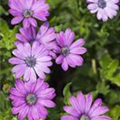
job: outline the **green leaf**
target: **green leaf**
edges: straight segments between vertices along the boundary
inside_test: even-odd
[[[99,82],[96,87],[97,91],[102,94],[105,95],[109,93],[109,85],[106,85],[105,82]]]
[[[69,99],[71,95],[70,88],[70,87],[72,84],[72,82],[69,83],[65,86],[63,91],[64,99],[64,104],[69,104]]]
[[[1,25],[0,30],[2,38],[0,41],[0,46],[1,44],[0,48],[4,48],[8,50],[15,48],[14,47],[14,41],[16,40],[15,35],[15,34],[17,31],[17,27],[12,28],[14,29],[9,29],[8,25],[7,25],[6,21],[5,21],[2,19],[0,19],[0,27]]]
[[[119,64],[118,60],[113,59],[109,56],[111,55],[105,54],[100,58],[100,64],[101,66],[100,73],[102,80],[109,80],[110,81],[118,86],[120,86],[120,70],[117,68],[119,68]]]
[[[113,118],[115,119],[113,120],[120,120],[120,106],[116,105],[110,112],[110,116]]]

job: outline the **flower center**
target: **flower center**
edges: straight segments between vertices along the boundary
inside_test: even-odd
[[[70,51],[68,47],[63,47],[61,51],[64,56],[67,56],[68,55]]]
[[[104,0],[98,0],[98,6],[103,9],[104,8],[106,7],[106,1]]]
[[[33,15],[33,11],[31,10],[25,10],[23,14],[25,18],[26,17],[27,19],[27,17],[31,17]]]
[[[28,94],[26,97],[26,102],[30,105],[32,105],[36,103],[37,99],[36,95],[32,94]]]
[[[36,58],[32,57],[28,57],[25,62],[26,62],[27,66],[30,67],[34,67],[36,64]]]
[[[80,118],[80,120],[90,120],[90,118],[86,115],[82,115]]]

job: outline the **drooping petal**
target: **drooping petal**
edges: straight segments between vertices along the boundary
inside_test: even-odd
[[[13,25],[20,23],[23,19],[23,16],[17,16],[13,18],[11,22],[12,26]]]
[[[70,115],[63,115],[65,116],[61,117],[61,120],[78,120],[78,118]]]
[[[65,106],[63,109],[68,113],[73,116],[78,117],[81,115],[73,108],[68,106]]]

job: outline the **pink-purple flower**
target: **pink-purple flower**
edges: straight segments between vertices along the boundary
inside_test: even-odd
[[[32,42],[36,41],[36,28],[32,26],[27,27],[29,28],[24,28],[24,27],[19,29],[20,33],[17,33],[16,35],[17,41],[15,41],[15,45],[17,45],[19,43],[24,43],[28,42],[32,43]]]
[[[15,73],[15,77],[18,78],[22,77],[23,76],[24,76],[24,80],[27,81],[29,80],[34,81],[39,77],[43,79],[45,79],[45,73],[49,73],[51,72],[49,68],[51,65],[52,67],[52,61],[51,63],[52,58],[47,54],[49,53],[44,46],[39,44],[38,42],[34,42],[32,45],[29,43],[20,44],[20,42],[17,46],[17,49],[13,50],[13,52],[12,53],[16,56],[11,58],[10,57],[9,62],[14,65],[15,65],[12,70],[13,73]]]
[[[75,68],[77,66],[82,66],[83,64],[83,58],[80,56],[85,53],[86,53],[87,49],[83,47],[81,47],[85,44],[85,40],[83,39],[78,39],[78,40],[74,42],[75,35],[74,32],[73,32],[68,28],[65,32],[65,34],[62,30],[58,35],[57,33],[56,39],[58,46],[56,52],[59,56],[56,58],[56,62],[57,64],[61,64],[62,69],[65,71],[67,71],[69,67],[69,66]]]
[[[119,10],[119,8],[118,4],[119,0],[87,0],[88,6],[87,7],[93,15],[93,13],[97,13],[97,17],[99,21],[100,20],[107,21],[109,17],[111,20],[113,17],[117,15],[117,10]]]
[[[34,120],[45,119],[47,117],[48,113],[47,109],[45,108],[51,108],[55,107],[55,103],[51,100],[55,97],[55,89],[53,88],[49,88],[49,87],[48,83],[46,83],[42,80],[40,79],[33,83],[32,82],[28,82],[24,83],[20,80],[16,80],[15,84],[15,88],[11,88],[10,90],[10,94],[9,98],[12,99],[12,103],[13,107],[12,110],[12,114],[18,115],[18,119],[21,120],[25,119],[27,116],[28,120]]]
[[[37,26],[37,22],[36,19],[43,21],[46,21],[47,20],[47,16],[49,16],[49,11],[48,13],[49,5],[44,2],[47,0],[9,0],[9,6],[10,8],[9,13],[11,13],[14,17],[11,22],[13,25],[16,24],[17,24],[23,21],[24,28],[25,27],[29,27],[31,25],[35,27]]]
[[[93,100],[92,96],[91,94],[87,94],[86,97],[82,94],[84,93],[79,92],[81,93],[78,93],[76,97],[72,96],[69,101],[70,101],[71,106],[65,106],[64,109],[68,114],[69,115],[65,115],[61,117],[61,120],[111,120],[111,118],[105,115],[102,115],[108,111],[110,110],[105,106],[102,106],[102,101],[101,99],[97,99],[94,103]]]
[[[56,56],[56,55],[54,51],[55,50],[57,45],[56,44],[56,39],[55,41],[56,35],[55,31],[53,27],[49,27],[49,22],[44,22],[46,23],[43,23],[39,29],[38,33],[37,30],[35,27],[31,26],[27,28],[23,28],[25,27],[19,29],[20,33],[17,33],[16,35],[17,41],[15,41],[15,45],[17,45],[19,43],[24,43],[28,42],[33,43],[31,42],[37,41],[41,44],[45,46],[45,48],[49,51],[49,55],[53,57],[54,59]]]

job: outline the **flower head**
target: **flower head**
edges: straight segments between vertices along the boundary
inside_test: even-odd
[[[56,50],[56,40],[55,42],[56,34],[54,28],[50,27],[52,28],[49,28],[49,24],[50,23],[46,22],[42,25],[41,26],[38,32],[37,31],[35,27],[31,26],[27,28],[20,28],[19,31],[21,32],[16,34],[17,41],[15,41],[15,45],[19,44],[17,43],[22,43],[31,42],[29,43],[36,41],[37,41],[41,44],[44,45],[45,48],[49,51],[49,55],[53,57],[54,59],[56,56],[56,55],[54,51],[55,48]]]
[[[17,24],[23,21],[24,28],[25,27],[29,27],[31,25],[35,27],[37,26],[37,22],[36,22],[35,18],[42,21],[46,21],[48,19],[45,17],[49,16],[49,11],[48,13],[49,5],[44,2],[47,0],[9,0],[9,5],[10,9],[9,11],[14,17],[11,22],[13,25],[16,24]]]
[[[52,64],[51,59],[52,59],[49,55],[48,57],[48,52],[42,44],[41,46],[38,42],[34,42],[31,46],[29,43],[19,44],[17,45],[17,49],[13,50],[13,54],[17,57],[10,58],[9,61],[10,63],[15,65],[12,70],[13,73],[14,71],[16,79],[17,78],[21,78],[19,77],[24,76],[24,80],[28,81],[29,80],[35,81],[37,79],[37,75],[38,76],[43,79],[45,78],[45,73],[50,73],[49,65],[50,67]]]
[[[53,101],[52,100],[55,96],[55,90],[53,88],[49,88],[49,87],[48,83],[46,83],[42,80],[40,79],[33,83],[32,82],[28,82],[24,83],[20,80],[16,80],[15,84],[15,88],[11,88],[10,93],[10,94],[9,98],[13,100],[12,103],[13,107],[12,110],[12,114],[18,114],[18,119],[21,120],[25,119],[26,116],[29,119],[27,120],[32,120],[45,119],[48,114],[46,107],[47,108],[53,108],[55,105]]]
[[[97,11],[97,16],[98,20],[100,20],[107,21],[109,17],[111,20],[113,17],[117,15],[117,11],[119,8],[118,4],[119,0],[87,0],[88,5],[88,9],[89,9],[91,13],[96,13]]]
[[[78,93],[77,96],[77,97],[72,96],[69,101],[70,101],[71,106],[65,106],[64,109],[69,115],[65,115],[60,119],[63,120],[110,120],[112,119],[107,116],[105,115],[102,115],[107,112],[109,109],[107,107],[100,105],[102,104],[102,100],[101,99],[97,99],[94,103],[92,97],[92,95],[91,94],[87,94],[86,98],[82,93]]]
[[[56,39],[58,46],[56,50],[56,53],[60,55],[56,58],[56,62],[57,64],[61,64],[61,65],[64,71],[68,70],[68,68],[69,66],[75,68],[73,67],[80,66],[83,64],[83,58],[80,56],[85,53],[86,53],[87,50],[85,50],[87,49],[81,46],[85,44],[85,41],[82,39],[80,39],[76,41],[73,43],[75,35],[73,31],[72,33],[70,29],[67,29],[64,34],[64,32],[60,32],[59,35],[58,33]]]
[[[15,41],[15,45],[17,45],[19,43],[24,43],[28,42],[32,43],[32,42],[36,41],[36,28],[32,26],[31,26],[27,28],[23,28],[25,27],[19,29],[19,30],[21,32],[16,34],[17,41]]]

